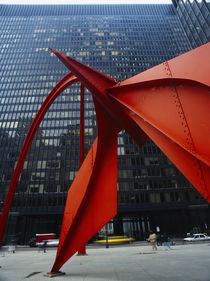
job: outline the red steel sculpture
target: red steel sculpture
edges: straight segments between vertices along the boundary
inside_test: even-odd
[[[209,203],[210,201],[210,101],[210,93],[209,89],[210,81],[210,69],[208,59],[210,52],[210,42],[196,49],[137,75],[120,83],[105,75],[85,65],[54,50],[54,54],[58,57],[71,72],[61,81],[57,85],[45,101],[31,126],[19,158],[6,199],[0,222],[1,226],[0,239],[3,235],[2,225],[5,226],[10,206],[23,165],[26,156],[34,135],[39,125],[50,105],[61,92],[72,83],[82,83],[92,94],[96,112],[98,135],[82,165],[68,192],[57,254],[54,264],[49,274],[56,274],[65,262],[72,256],[106,224],[117,214],[117,135],[122,130],[126,130],[141,147],[150,137]]]

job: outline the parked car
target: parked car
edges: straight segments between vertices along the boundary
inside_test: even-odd
[[[203,234],[199,233],[200,234],[193,234],[193,236],[184,238],[184,241],[187,242],[201,241],[205,241],[209,240],[210,242],[210,236],[207,236]]]

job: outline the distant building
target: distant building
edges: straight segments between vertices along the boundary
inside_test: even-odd
[[[173,0],[174,5],[177,11],[177,14],[182,24],[188,38],[192,46],[192,48],[195,48],[200,46],[210,41],[210,1],[202,0]]]
[[[88,65],[120,81],[188,51],[192,48],[172,5],[61,5],[57,6],[23,5],[0,5],[0,158],[0,197],[1,207],[5,198],[18,157],[26,135],[32,121],[45,98],[57,82],[69,72],[64,65],[48,50],[51,47]],[[209,205],[152,141],[148,141],[143,147],[138,147],[126,132],[122,131],[118,138],[118,215],[109,224],[109,233],[129,235],[142,240],[150,228],[156,228],[174,235],[181,235],[196,227],[203,232],[210,223]],[[17,188],[5,237],[5,242],[12,234],[19,234],[20,243],[25,243],[37,233],[53,232],[59,235],[67,192],[79,168],[79,109],[80,105],[79,86],[74,85],[63,93],[51,107],[40,126],[26,160]],[[85,153],[89,150],[97,134],[94,106],[90,93],[85,91]]]

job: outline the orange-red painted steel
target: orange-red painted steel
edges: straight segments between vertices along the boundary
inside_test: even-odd
[[[209,89],[210,83],[208,58],[210,51],[210,42],[194,50],[137,75],[120,83],[113,79],[71,58],[67,57],[56,51],[52,50],[73,74],[92,94],[95,106],[98,129],[98,135],[69,190],[65,208],[59,244],[55,261],[50,274],[57,273],[64,263],[73,255],[117,213],[117,134],[124,129],[130,134],[139,145],[143,145],[149,138],[153,140],[202,195],[210,203],[210,112],[210,94]]]
[[[209,169],[210,159],[209,145],[210,141],[208,133],[210,129],[209,117],[210,99],[209,86],[210,82],[209,75],[209,66],[206,60],[210,51],[210,43],[193,51],[160,65],[120,83],[80,63],[53,50],[57,56],[92,93],[95,105],[98,127],[98,137],[91,149],[71,187],[68,194],[61,233],[61,238],[55,262],[50,274],[56,273],[65,262],[107,222],[116,214],[116,192],[117,188],[116,169],[116,143],[117,133],[124,128],[141,145],[150,137],[164,152],[193,184],[204,197],[210,203],[210,173]],[[200,68],[197,76],[195,69]]]
[[[81,166],[84,160],[84,86],[82,83],[80,86],[80,166]]]
[[[80,86],[80,167],[81,167],[84,160],[84,86],[82,83]],[[86,247],[84,244],[78,251],[78,255],[86,255]]]
[[[33,121],[25,140],[18,160],[16,166],[8,191],[7,196],[5,201],[0,219],[0,246],[1,248],[5,228],[10,208],[11,208],[12,201],[19,178],[24,164],[25,159],[29,150],[35,135],[40,125],[40,124],[49,108],[56,98],[67,88],[71,85],[75,83],[79,83],[78,79],[71,73],[69,73],[56,85],[47,97],[42,105]]]

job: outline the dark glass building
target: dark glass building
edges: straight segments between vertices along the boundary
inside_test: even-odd
[[[120,81],[188,51],[192,48],[172,4],[170,5],[94,5],[54,6],[0,5],[0,135],[0,201],[2,207],[21,148],[31,123],[42,103],[53,87],[68,71],[48,49],[51,47],[88,65]],[[118,214],[109,224],[109,233],[129,235],[143,240],[149,229],[159,227],[161,231],[166,231],[174,235],[182,235],[195,227],[203,231],[210,225],[208,204],[151,140],[142,147],[138,147],[126,132],[122,131],[118,138]],[[5,237],[7,242],[11,235],[18,234],[20,238],[20,243],[25,243],[37,233],[54,232],[59,235],[67,192],[79,168],[79,135],[80,95],[79,86],[74,85],[63,93],[54,103],[45,117],[36,135],[24,165],[13,202]],[[89,149],[97,134],[94,107],[90,93],[85,91],[85,154]]]
[[[192,46],[192,48],[195,48],[200,46],[210,41],[210,1],[202,0],[173,0],[174,5],[177,11],[177,14],[182,24],[188,38]]]

